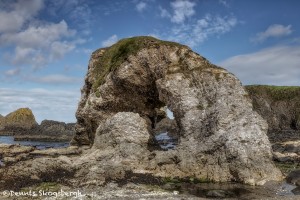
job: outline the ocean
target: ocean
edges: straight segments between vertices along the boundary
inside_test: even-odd
[[[14,137],[12,136],[0,136],[0,145],[1,143],[8,144],[18,144],[26,146],[33,146],[39,149],[56,148],[68,147],[69,145],[69,143],[67,142],[53,142],[35,141],[14,141]]]

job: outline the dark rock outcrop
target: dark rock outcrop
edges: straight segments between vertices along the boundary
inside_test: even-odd
[[[19,134],[15,135],[15,140],[31,140],[50,141],[70,141],[74,135],[75,133],[75,124],[73,123],[67,123],[50,120],[43,120],[40,125],[37,125],[28,130],[19,133]]]
[[[294,86],[277,86],[255,85],[245,86],[245,87],[248,92],[253,103],[253,109],[259,113],[268,123],[269,126],[268,133],[269,140],[272,142],[273,153],[275,161],[284,162],[300,162],[300,151],[299,147],[300,141],[300,87]]]
[[[97,166],[105,165],[110,169],[120,170],[120,174],[124,174],[124,170],[128,170],[151,173],[158,176],[173,177],[194,177],[202,180],[223,181],[236,181],[251,184],[262,184],[268,180],[281,180],[281,174],[272,162],[272,156],[270,144],[266,135],[267,129],[267,123],[252,109],[252,105],[246,92],[237,78],[232,74],[223,69],[212,64],[189,48],[180,44],[162,41],[149,37],[137,37],[122,40],[108,48],[100,49],[93,53],[90,62],[77,113],[76,135],[71,143],[79,145],[93,145],[93,156],[97,158],[95,162],[105,160],[105,164],[97,164]],[[156,110],[166,105],[173,111],[179,130],[179,143],[176,149],[168,151],[150,151],[145,148],[145,140],[152,141],[153,137],[152,132],[148,127],[154,127],[158,115]],[[103,176],[105,169],[97,167],[96,174]],[[123,123],[131,118],[128,127]],[[139,157],[139,153],[143,154],[143,159]],[[95,169],[92,163],[90,170]],[[123,141],[128,148],[122,146]]]
[[[256,85],[251,86],[245,86],[253,102],[253,106],[254,110],[258,112],[268,123],[270,132],[274,131],[291,130],[300,130],[300,87],[292,86],[274,86]]]

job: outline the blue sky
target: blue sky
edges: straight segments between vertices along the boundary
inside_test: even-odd
[[[111,45],[122,38],[143,35],[150,35],[160,39],[176,41],[187,45],[213,63],[221,66],[233,73],[245,84],[300,85],[300,1],[295,0],[160,0],[33,0],[0,0],[0,114],[5,115],[14,110],[21,107],[28,107],[32,109],[38,122],[44,119],[49,119],[75,123],[75,113],[80,96],[80,92],[87,69],[90,53],[99,48]]]

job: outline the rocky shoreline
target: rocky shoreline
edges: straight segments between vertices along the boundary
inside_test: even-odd
[[[238,79],[226,70],[212,64],[204,58],[187,47],[176,43],[158,40],[151,37],[135,37],[122,40],[110,47],[97,50],[91,56],[80,102],[76,113],[77,121],[75,128],[76,134],[69,148],[38,150],[32,147],[24,147],[16,145],[3,145],[0,154],[2,163],[0,169],[0,191],[37,191],[41,188],[46,191],[72,191],[77,190],[88,195],[83,198],[108,199],[202,199],[206,198],[237,199],[297,199],[300,177],[296,157],[286,160],[283,156],[290,156],[291,151],[298,156],[299,145],[297,141],[277,141],[272,144],[268,137],[268,128],[269,116],[275,117],[280,115],[259,115],[256,104],[251,102],[251,98]],[[30,128],[38,133],[48,131],[53,136],[60,138],[59,132],[69,130],[67,125],[46,121],[40,127],[33,124]],[[171,149],[161,149],[155,136],[164,130],[176,139],[176,147]],[[166,118],[166,113],[160,112],[166,107],[173,111],[175,119],[172,121]],[[286,121],[296,129],[293,117],[276,124],[282,128]],[[283,182],[285,178],[289,184]]]
[[[123,176],[119,176],[114,169],[107,169],[107,173],[112,173],[113,180],[108,179],[102,183],[100,180],[82,184],[79,180],[84,178],[83,174],[76,172],[76,164],[91,153],[91,149],[87,147],[71,147],[59,149],[38,150],[32,147],[27,147],[16,145],[1,145],[0,146],[0,158],[6,164],[0,166],[0,174],[2,174],[0,181],[0,191],[5,189],[9,191],[18,192],[22,187],[22,191],[34,191],[37,193],[41,190],[56,192],[61,191],[69,192],[80,191],[83,199],[116,199],[202,199],[212,198],[231,199],[298,199],[298,196],[293,196],[293,192],[297,193],[299,189],[279,182],[275,182],[262,186],[251,186],[235,183],[206,183],[199,180],[175,178],[171,179],[160,177],[156,177],[142,173],[134,173],[129,171]],[[300,181],[299,174],[299,170],[288,174],[286,180],[291,184],[299,185]],[[32,199],[27,195],[19,197],[14,196],[15,199]],[[0,193],[0,197],[9,199],[13,196],[8,197]],[[53,174],[53,169],[61,171]],[[289,192],[288,187],[295,188]],[[29,185],[28,179],[27,177],[31,177]],[[43,196],[36,199],[43,199]],[[3,178],[4,170],[6,174]]]

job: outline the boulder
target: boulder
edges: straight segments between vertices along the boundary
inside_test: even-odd
[[[92,149],[108,159],[107,155],[118,155],[109,159],[116,164],[115,160],[121,163],[128,159],[134,163],[140,162],[139,171],[146,171],[157,176],[178,177],[194,177],[203,180],[220,182],[233,181],[251,184],[262,184],[269,180],[279,180],[283,177],[272,161],[272,150],[266,134],[268,126],[264,119],[254,111],[249,97],[238,79],[226,70],[212,64],[189,48],[180,44],[158,40],[151,37],[136,37],[122,40],[108,48],[100,49],[93,53],[90,61],[86,78],[77,112],[76,134],[71,144],[82,145],[88,144],[94,147]],[[152,151],[145,148],[152,142],[153,132],[147,127],[155,127],[157,116],[156,110],[164,106],[168,107],[174,114],[178,127],[179,145],[172,151]],[[137,165],[133,164],[125,169],[136,170]],[[156,162],[162,159],[168,162]],[[115,167],[124,165],[117,164]]]
[[[294,185],[300,186],[300,170],[295,170],[291,172],[290,172],[286,178],[287,183],[296,184]]]

